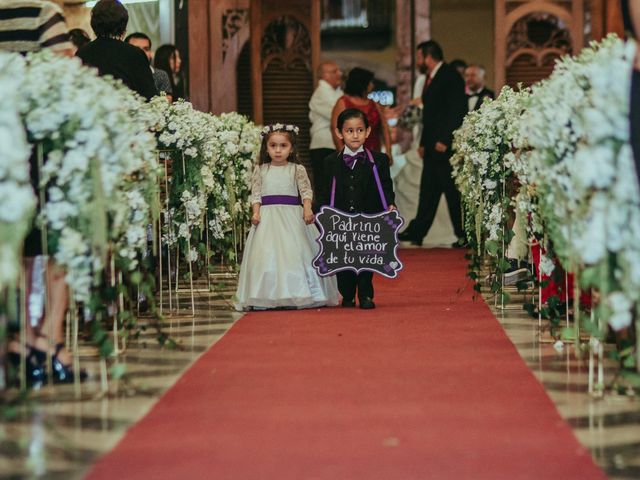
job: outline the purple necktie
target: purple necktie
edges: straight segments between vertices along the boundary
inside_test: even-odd
[[[361,161],[359,162],[364,163],[366,159],[366,155],[365,151],[360,151],[354,155],[350,155],[345,153],[343,155],[343,160],[345,164],[348,168],[352,169],[356,161]]]

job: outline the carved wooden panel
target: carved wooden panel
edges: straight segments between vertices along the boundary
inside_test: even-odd
[[[540,59],[550,51],[555,51],[559,56],[572,52],[572,39],[568,29],[561,19],[550,14],[542,12],[535,12],[519,19],[512,27],[507,38],[507,66],[511,63],[515,57],[524,51],[530,52]]]
[[[506,69],[506,85],[516,88],[520,82],[525,86],[529,86],[549,76],[553,70],[555,62],[558,57],[554,54],[550,54],[542,58],[532,55],[522,55],[515,59]]]
[[[251,59],[253,106],[253,117],[258,124],[266,121],[265,108],[269,108],[269,102],[263,91],[263,83],[268,68],[273,61],[278,61],[280,79],[285,84],[290,86],[290,78],[303,64],[311,80],[309,84],[305,83],[295,86],[295,89],[312,91],[313,85],[313,75],[320,61],[320,0],[251,0],[250,8],[251,36]],[[303,106],[301,100],[295,100],[301,104],[294,107],[308,109],[309,92]]]
[[[498,90],[505,84],[515,85],[519,82],[526,84],[546,77],[551,72],[553,63],[549,58],[556,58],[564,54],[578,51],[584,46],[585,30],[585,5],[587,0],[495,0],[495,43],[496,47],[495,64],[495,82]]]
[[[272,59],[264,70],[262,79],[263,87],[264,124],[268,124],[280,122],[298,125],[300,129],[298,140],[299,158],[310,173],[308,149],[310,142],[310,128],[308,103],[313,91],[313,75],[303,58],[295,57],[288,61],[283,57],[279,56]]]
[[[308,28],[293,16],[284,15],[270,22],[265,29],[262,36],[261,49],[263,104],[263,118],[265,124],[277,122],[297,124],[300,128],[300,132],[298,145],[300,157],[304,165],[308,166],[308,151],[310,140],[309,128],[310,130],[308,102],[313,92],[313,72],[311,62],[311,41]]]
[[[189,63],[191,100],[198,109],[219,113],[237,110],[236,100],[238,96],[236,92],[237,85],[236,70],[238,58],[242,47],[249,39],[249,0],[200,0],[189,2],[188,11]]]
[[[233,37],[237,35],[244,26],[248,24],[249,18],[249,10],[246,8],[231,8],[224,10],[221,21],[222,25],[222,39],[223,37],[222,49],[223,63],[225,59],[230,48]]]
[[[271,22],[266,28],[262,38],[261,52],[262,66],[264,71],[272,60],[277,59],[281,60],[284,70],[297,61],[300,61],[305,64],[308,70],[311,70],[311,42],[308,29],[299,21],[295,17],[285,15]]]

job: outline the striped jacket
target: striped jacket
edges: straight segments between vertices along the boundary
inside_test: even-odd
[[[68,31],[62,11],[59,6],[49,1],[39,0],[0,0],[0,50],[24,53],[35,51],[45,48],[49,48],[58,51],[72,50],[72,45],[69,38]]]

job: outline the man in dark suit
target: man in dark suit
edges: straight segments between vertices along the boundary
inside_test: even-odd
[[[485,69],[479,65],[469,65],[465,70],[465,80],[467,91],[468,111],[478,110],[482,105],[486,99],[494,99],[495,95],[493,91],[487,88],[485,84]]]
[[[462,220],[460,195],[451,176],[452,168],[449,162],[451,156],[453,132],[460,126],[468,108],[464,80],[452,67],[445,63],[442,50],[436,41],[427,41],[418,45],[416,64],[426,69],[427,77],[422,95],[423,109],[423,127],[421,144],[424,166],[421,179],[418,211],[415,218],[410,222],[406,230],[399,235],[400,240],[409,241],[415,245],[421,245],[431,226],[435,217],[440,197],[444,193],[456,236],[462,241],[464,234]]]

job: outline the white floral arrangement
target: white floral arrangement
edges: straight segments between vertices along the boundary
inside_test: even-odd
[[[211,122],[211,115],[194,109],[191,103],[181,99],[169,105],[165,120],[165,124],[161,131],[159,138],[160,144],[166,148],[174,148],[183,152],[185,156],[194,159],[208,160],[213,157],[213,143],[211,138],[214,134]],[[164,98],[160,98],[161,103]]]
[[[507,185],[513,173],[513,166],[510,162],[514,148],[513,139],[517,131],[520,117],[526,107],[530,95],[528,90],[516,91],[506,86],[495,100],[484,102],[480,109],[469,113],[465,118],[460,128],[455,132],[453,145],[454,153],[450,160],[453,168],[452,175],[465,203],[466,222],[465,226],[470,239],[474,238],[479,249],[483,250],[483,244],[490,242],[498,242],[505,222],[505,212],[511,201],[507,193]],[[494,256],[498,253],[494,247],[487,251]]]
[[[230,112],[214,117],[214,123],[216,131],[215,144],[217,160],[214,174],[216,178],[216,187],[212,192],[212,201],[211,206],[215,209],[214,218],[215,229],[212,233],[219,236],[221,231],[230,233],[234,225],[239,225],[248,220],[250,185],[251,173],[260,149],[261,139],[261,129],[245,117],[235,112]],[[221,209],[226,209],[227,215],[221,215]]]
[[[88,301],[92,286],[99,283],[110,243],[114,248],[113,254],[129,260],[128,267],[135,268],[137,254],[146,247],[146,226],[150,221],[151,205],[147,190],[155,181],[156,168],[154,153],[156,142],[144,121],[138,121],[132,113],[139,110],[142,100],[119,82],[98,76],[96,71],[82,66],[78,59],[61,57],[45,51],[28,55],[25,73],[21,79],[22,115],[31,142],[40,144],[47,158],[41,173],[40,186],[46,186],[48,199],[40,215],[40,221],[46,224],[53,256],[66,270],[66,279],[77,301]]]
[[[593,43],[574,58],[566,57],[559,62],[550,78],[534,86],[529,108],[522,118],[521,144],[527,143],[530,183],[535,188],[545,229],[563,266],[570,271],[578,271],[583,286],[599,289],[601,314],[615,330],[630,326],[632,319],[632,308],[640,299],[640,202],[629,139],[628,121],[630,82],[635,45],[610,35],[600,43]]]
[[[164,218],[171,218],[171,229],[166,224],[163,234],[164,242],[173,247],[177,241],[190,239],[192,247],[200,240],[205,228],[209,228],[213,238],[219,241],[233,238],[233,225],[247,219],[251,169],[260,148],[260,130],[245,117],[236,113],[226,113],[216,116],[194,110],[190,103],[183,101],[169,104],[160,96],[143,106],[140,114],[158,136],[159,148],[169,151],[172,157],[174,174],[171,187],[172,203]],[[189,258],[198,260],[197,249],[192,248]]]
[[[25,75],[25,62],[23,57],[17,54],[0,53],[0,89],[4,95],[3,106],[0,110],[0,206],[0,278],[0,291],[17,283],[24,240],[30,228],[36,205],[36,197],[29,181],[30,176],[29,163],[31,148],[27,141],[26,133],[20,118],[19,107],[21,80]]]
[[[171,158],[173,172],[170,191],[170,207],[167,211],[166,205],[162,205],[164,210],[163,239],[170,247],[174,247],[179,239],[189,240],[205,229],[205,217],[207,190],[205,173],[202,169],[205,164],[212,164],[214,153],[213,137],[215,133],[212,127],[211,115],[195,110],[191,103],[182,100],[169,104],[164,96],[152,98],[149,103],[142,105],[139,114],[151,127],[151,131],[157,135],[158,149],[166,152],[165,158]],[[193,250],[189,256],[193,257]]]

